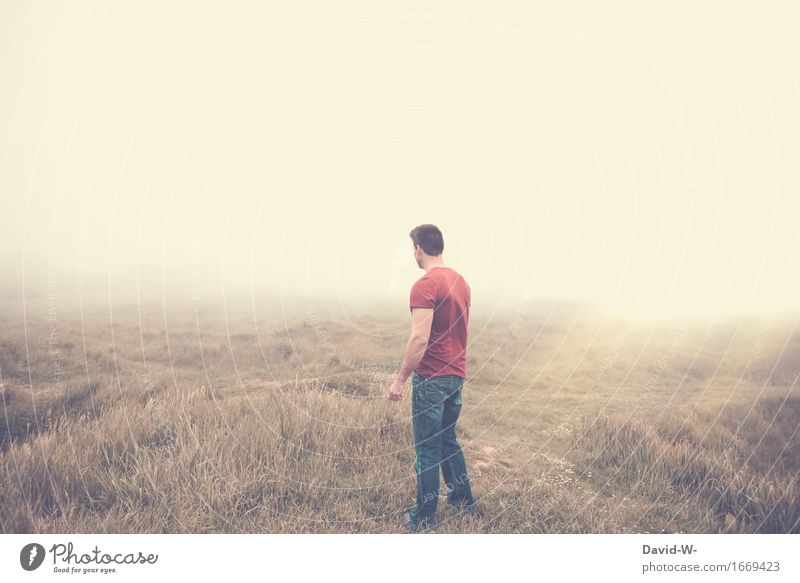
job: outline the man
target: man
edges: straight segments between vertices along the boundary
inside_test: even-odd
[[[448,503],[471,513],[475,513],[475,501],[472,494],[464,457],[455,430],[462,403],[461,393],[466,373],[466,356],[469,308],[471,303],[471,291],[465,279],[456,271],[444,265],[442,258],[444,245],[442,233],[435,225],[425,224],[410,231],[417,265],[427,272],[413,284],[410,296],[412,328],[401,368],[389,391],[389,398],[397,402],[403,398],[405,382],[412,373],[412,422],[416,458],[414,466],[417,479],[416,506],[405,512],[406,523],[413,532],[436,525],[435,517],[439,494],[439,470],[440,466],[448,489]]]

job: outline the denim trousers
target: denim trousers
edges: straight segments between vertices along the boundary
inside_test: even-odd
[[[414,371],[412,378],[412,423],[416,458],[414,464],[417,488],[416,495],[416,507],[411,510],[412,529],[417,525],[434,526],[440,486],[439,473],[440,466],[448,491],[448,502],[455,506],[471,506],[475,504],[472,494],[464,456],[456,434],[456,424],[461,410],[464,379],[454,375],[426,377]]]

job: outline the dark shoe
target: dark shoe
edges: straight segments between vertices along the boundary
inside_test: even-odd
[[[405,526],[410,532],[414,532],[414,525],[413,520],[411,516],[411,509],[406,509],[402,514],[403,522]]]
[[[403,518],[405,526],[409,529],[410,532],[415,533],[419,532],[431,527],[428,520],[424,520],[417,522],[413,515],[413,510],[416,508],[411,508],[403,511]]]
[[[477,514],[477,505],[475,501],[468,502],[464,500],[453,501],[448,499],[449,504],[462,511],[468,514],[473,515]]]

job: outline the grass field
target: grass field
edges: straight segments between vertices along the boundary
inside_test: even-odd
[[[0,427],[0,527],[6,533],[95,532],[404,532],[399,512],[414,503],[414,485],[409,384],[404,402],[392,403],[385,398],[408,338],[408,308],[296,301],[291,306],[242,302],[231,305],[146,305],[115,308],[58,309],[43,302],[0,305],[0,379],[3,388]],[[459,433],[480,510],[474,517],[440,504],[438,532],[618,533],[633,532],[800,532],[800,336],[791,318],[649,325],[571,308],[549,310],[545,304],[507,315],[474,310],[470,322],[470,350]]]

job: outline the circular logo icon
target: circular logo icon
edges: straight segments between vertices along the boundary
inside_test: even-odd
[[[23,547],[20,553],[20,561],[22,568],[28,571],[32,571],[38,568],[44,560],[45,556],[45,550],[43,546],[37,543],[29,543]]]

